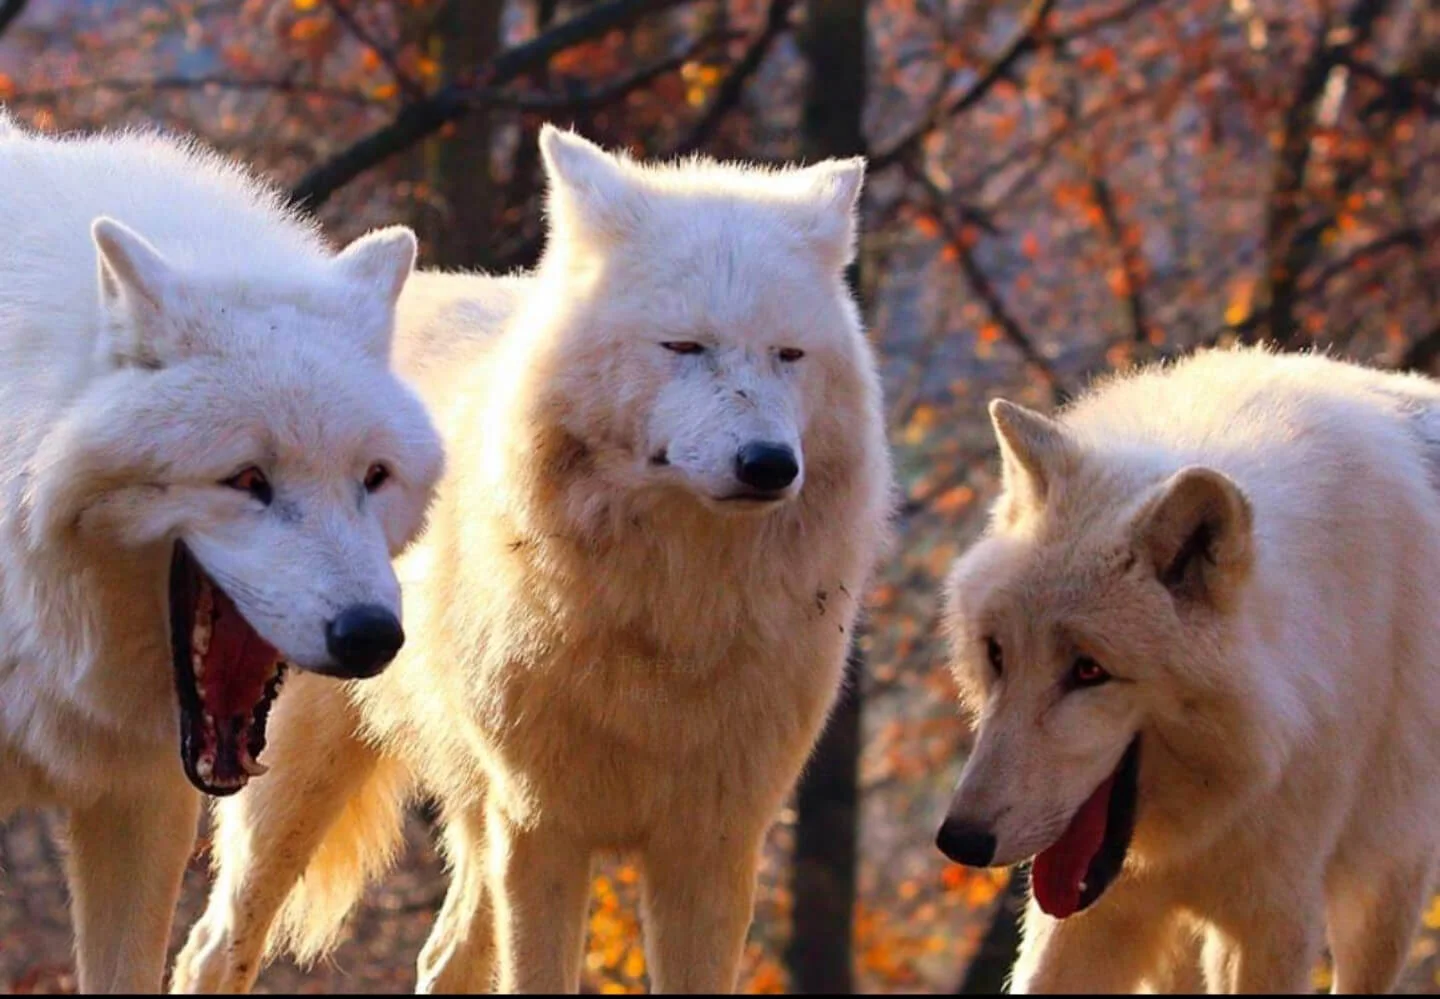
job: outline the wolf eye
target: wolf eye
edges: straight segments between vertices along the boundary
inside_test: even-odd
[[[666,341],[661,344],[665,349],[678,354],[687,355],[691,355],[703,353],[705,349],[703,345],[697,342],[691,341]]]
[[[986,647],[988,660],[997,677],[1003,675],[1003,651],[1000,645],[996,639],[992,637],[986,637]]]
[[[381,463],[376,463],[371,465],[367,471],[363,481],[364,487],[368,493],[374,493],[390,479],[390,471],[387,466]]]
[[[269,505],[273,497],[272,487],[263,472],[257,466],[248,466],[232,477],[221,482],[227,487],[248,493],[263,504]]]
[[[1100,664],[1090,657],[1080,656],[1073,662],[1069,675],[1070,685],[1074,688],[1081,688],[1098,686],[1113,678]]]
[[[798,360],[805,356],[805,352],[797,348],[781,348],[778,352],[779,359],[783,362],[790,363]]]

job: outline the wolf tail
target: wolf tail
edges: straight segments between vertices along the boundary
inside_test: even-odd
[[[346,917],[368,885],[384,874],[392,865],[402,845],[406,807],[411,793],[411,779],[400,767],[382,762],[368,775],[327,832],[300,879],[283,904],[267,948],[273,954],[287,950],[299,964],[307,966],[333,949]]]
[[[329,823],[281,907],[265,948],[268,956],[288,952],[305,965],[331,950],[345,919],[367,885],[388,870],[402,843],[406,808],[414,785],[407,767],[378,755],[359,735],[360,717],[339,684],[325,678],[293,677],[284,697],[278,699],[271,729],[275,771],[250,789],[254,794],[229,800],[220,808],[217,840],[222,880],[230,853],[245,844],[263,843],[266,850],[282,851],[313,834],[315,822]]]

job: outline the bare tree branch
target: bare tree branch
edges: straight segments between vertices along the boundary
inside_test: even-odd
[[[1098,153],[1092,159],[1090,182],[1092,195],[1100,212],[1108,236],[1118,254],[1125,287],[1124,291],[1131,325],[1132,340],[1137,345],[1150,346],[1149,325],[1142,292],[1143,278],[1139,256],[1122,223],[1108,182],[1099,163]]]
[[[529,112],[545,112],[572,111],[608,105],[670,73],[675,72],[705,49],[727,40],[729,35],[717,32],[696,37],[673,55],[653,61],[629,75],[588,90],[569,93],[513,93],[496,89],[488,89],[474,92],[476,99],[488,107],[507,107]]]
[[[559,52],[623,26],[649,14],[694,0],[606,0],[576,15],[527,42],[508,49],[466,79],[453,81],[425,99],[405,104],[391,123],[381,127],[308,172],[291,191],[291,199],[300,207],[313,211],[346,183],[486,103],[483,95],[546,63]]]
[[[387,68],[398,87],[406,96],[413,99],[421,97],[424,91],[420,83],[403,70],[393,47],[381,45],[349,8],[344,0],[328,0],[327,6],[335,17],[344,25],[351,35],[373,52]]]
[[[1428,223],[1407,226],[1358,247],[1340,259],[1332,262],[1318,272],[1298,289],[1297,295],[1306,298],[1321,295],[1330,282],[1354,269],[1357,265],[1398,246],[1406,246],[1418,253],[1423,252],[1427,242],[1440,234],[1440,219]]]
[[[1382,95],[1379,100],[1391,102],[1399,112],[1414,107],[1418,108],[1431,118],[1440,118],[1440,98],[1435,93],[1426,91],[1423,80],[1417,80],[1403,74],[1390,74],[1368,63],[1348,57],[1342,63],[1360,76],[1374,82],[1382,88]]]
[[[100,80],[77,85],[18,94],[12,100],[16,102],[45,103],[97,90],[112,90],[124,93],[155,91],[224,90],[272,92],[289,95],[315,97],[362,106],[374,106],[389,103],[355,91],[317,86],[288,79],[241,79],[225,77],[163,77],[152,79],[130,80]]]
[[[1054,34],[1050,40],[1053,44],[1077,40],[1104,28],[1123,23],[1138,14],[1158,4],[1161,0],[1132,0],[1119,5],[1115,9],[1095,15],[1074,25],[1067,31]]]
[[[1022,19],[1022,26],[1012,41],[960,96],[951,100],[940,99],[924,119],[887,150],[871,155],[870,166],[872,170],[879,170],[910,157],[920,146],[926,135],[952,117],[962,113],[982,100],[996,84],[1008,74],[1019,59],[1041,47],[1045,21],[1057,0],[1032,0]],[[940,90],[942,95],[948,91],[955,80],[953,75]]]
[[[977,261],[961,224],[957,224],[949,215],[946,197],[924,173],[912,164],[906,164],[907,172],[926,192],[933,205],[936,217],[948,244],[954,248],[962,271],[972,292],[985,306],[992,320],[1001,330],[1005,338],[1046,382],[1056,404],[1068,397],[1069,391],[1050,363],[1036,347],[1033,339],[1009,310],[1003,298]]]
[[[1440,323],[1428,332],[1413,342],[1402,357],[1399,368],[1409,371],[1427,371],[1440,355]]]
[[[1319,26],[1311,55],[1302,69],[1292,101],[1287,109],[1267,212],[1265,241],[1267,268],[1263,301],[1263,332],[1278,345],[1289,346],[1296,336],[1295,299],[1300,275],[1315,251],[1318,240],[1299,238],[1309,162],[1320,111],[1333,72],[1348,58],[1351,52],[1368,41],[1377,21],[1384,13],[1392,0],[1357,0],[1344,25],[1334,25],[1328,15]],[[1242,338],[1253,341],[1262,328],[1258,324],[1243,332]]]
[[[739,104],[746,84],[758,69],[775,41],[788,27],[794,0],[772,0],[764,29],[727,75],[704,113],[674,151],[676,155],[684,155],[698,151],[707,144],[725,117]]]
[[[0,0],[0,36],[4,33],[12,23],[23,11],[28,4],[28,0]]]

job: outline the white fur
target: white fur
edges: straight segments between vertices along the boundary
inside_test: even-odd
[[[535,276],[505,279],[418,275],[402,299],[400,357],[442,425],[452,462],[426,536],[399,568],[412,618],[425,622],[389,673],[340,697],[303,677],[272,726],[280,783],[258,784],[220,808],[216,888],[176,967],[177,989],[247,988],[268,940],[312,957],[323,950],[366,877],[384,868],[405,791],[416,783],[442,801],[453,886],[420,961],[423,990],[488,989],[535,991],[577,989],[591,856],[611,848],[639,854],[645,873],[645,922],[652,980],[659,991],[732,990],[749,921],[760,840],[802,766],[836,693],[858,604],[884,536],[891,497],[877,374],[841,271],[851,252],[859,162],[772,173],[702,161],[649,167],[610,157],[577,137],[547,129],[541,137],[551,182],[551,240]],[[719,499],[732,486],[737,446],[756,435],[792,442],[803,459],[804,480],[766,508],[738,510]],[[352,711],[352,746],[335,756],[318,752],[306,717]],[[699,341],[707,352],[684,357],[662,343]],[[798,361],[778,358],[785,347],[806,351]]]
[[[954,636],[957,678],[980,718],[978,740],[951,807],[950,819],[994,832],[996,863],[1014,863],[1050,845],[1138,732],[1141,741],[1137,824],[1124,871],[1091,908],[1058,923],[1031,906],[1014,983],[1016,991],[1127,992],[1194,959],[1193,935],[1203,936],[1206,975],[1212,991],[1305,991],[1326,932],[1336,963],[1336,991],[1387,991],[1402,970],[1432,874],[1440,809],[1440,553],[1440,387],[1428,379],[1379,372],[1325,358],[1240,350],[1215,352],[1106,383],[1054,421],[999,403],[993,410],[1005,457],[1005,486],[988,535],[956,562],[946,618]],[[1102,686],[1066,691],[1062,678],[1077,655],[1090,655],[1118,679]],[[1203,523],[1210,535],[1202,556],[1174,568],[1183,543]],[[1004,649],[1000,676],[990,667],[986,637]]]
[[[198,800],[181,772],[168,625],[167,585],[172,542],[182,538],[260,634],[301,667],[327,664],[324,624],[347,603],[400,604],[390,560],[418,529],[441,466],[438,438],[419,402],[388,370],[394,302],[414,263],[415,238],[403,228],[372,233],[336,256],[268,190],[237,168],[198,148],[154,135],[115,134],[59,140],[33,136],[6,122],[0,135],[0,471],[0,815],[18,806],[54,803],[69,810],[81,988],[88,990],[157,990],[180,873],[192,846]],[[252,463],[266,471],[277,497],[270,508],[221,482]],[[393,482],[367,497],[359,482],[376,460],[393,468]]]

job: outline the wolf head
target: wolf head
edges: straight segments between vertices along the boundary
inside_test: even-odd
[[[198,786],[215,792],[234,790],[254,768],[281,662],[345,677],[369,676],[386,665],[401,645],[400,592],[389,560],[416,535],[442,467],[440,442],[421,403],[388,369],[395,301],[414,264],[415,239],[407,229],[374,231],[331,258],[318,253],[307,271],[277,274],[259,264],[248,279],[174,262],[143,237],[115,220],[95,221],[100,325],[94,377],[41,444],[29,473],[27,530],[33,546],[173,545],[170,582],[172,651],[184,709],[187,767]],[[228,762],[246,773],[209,771]]]
[[[805,169],[764,170],[698,160],[648,167],[606,153],[579,137],[547,126],[540,139],[549,179],[550,240],[539,276],[555,290],[523,317],[516,338],[545,337],[544,357],[526,390],[543,393],[545,408],[573,433],[587,463],[621,489],[684,497],[722,513],[769,512],[801,493],[827,436],[844,441],[843,428],[818,426],[836,419],[834,399],[856,399],[869,391],[856,380],[870,365],[856,362],[865,345],[842,272],[855,252],[855,208],[863,177],[863,160],[827,161]]]
[[[1003,460],[1003,487],[988,534],[956,562],[948,581],[945,615],[961,694],[979,720],[978,737],[937,841],[951,859],[978,866],[1004,865],[1035,856],[1031,882],[1042,909],[1062,917],[1092,904],[1121,869],[1139,815],[1147,821],[1180,786],[1156,788],[1150,774],[1171,752],[1215,752],[1182,744],[1193,734],[1201,747],[1218,733],[1205,729],[1206,708],[1226,690],[1219,675],[1233,616],[1254,561],[1250,504],[1235,483],[1216,470],[1192,466],[1171,472],[1133,465],[1085,444],[1066,425],[997,399],[990,409]]]

